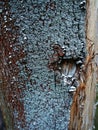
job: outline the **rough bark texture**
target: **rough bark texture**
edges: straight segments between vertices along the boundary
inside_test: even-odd
[[[79,5],[81,1],[79,0],[0,0],[0,18],[1,22],[0,24],[1,28],[0,37],[0,100],[1,104],[0,105],[6,125],[6,130],[68,130],[68,127],[70,116],[70,108],[72,101],[72,93],[69,93],[71,86],[77,87],[80,83],[75,81],[79,79],[79,73],[80,67],[79,63],[84,61],[85,53],[85,10],[81,10]],[[81,101],[81,106],[86,94],[84,88],[86,82],[77,89],[77,92],[82,94],[83,98],[78,100]],[[56,66],[58,70],[52,71],[48,68],[48,62],[52,63],[56,60]],[[61,50],[60,53],[54,46],[54,51],[52,47],[56,44],[58,44]],[[76,107],[76,100],[79,98],[75,98],[75,104],[71,107]],[[78,109],[73,108],[73,112],[76,113]],[[72,114],[74,117],[72,118],[71,116],[71,125],[75,116]],[[53,54],[52,60],[51,62],[50,58]],[[78,121],[77,124],[81,125],[81,119],[79,124]],[[78,111],[78,115],[79,115],[81,111]],[[75,120],[77,122],[77,117]]]
[[[98,39],[97,33],[98,19],[98,1],[94,0],[87,0],[87,8],[86,25],[86,35],[87,51],[87,55],[81,75],[82,80],[80,80],[80,85],[77,90],[74,96],[74,98],[71,109],[71,115],[69,129],[72,130],[92,130],[93,128],[94,111],[94,107],[95,95],[96,95],[95,91],[96,81],[97,77],[96,76],[98,72],[97,70],[98,68],[98,53],[97,55],[98,49],[97,41]]]

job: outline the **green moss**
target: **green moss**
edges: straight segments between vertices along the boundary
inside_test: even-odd
[[[95,125],[95,130],[98,130],[98,105],[97,107],[95,117],[94,123]]]

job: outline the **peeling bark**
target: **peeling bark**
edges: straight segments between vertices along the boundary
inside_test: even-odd
[[[71,108],[71,114],[70,119],[69,130],[92,130],[93,126],[94,110],[95,93],[96,77],[97,71],[96,71],[98,67],[98,60],[96,57],[96,56],[98,49],[96,33],[96,25],[98,21],[97,16],[96,18],[97,14],[98,2],[94,0],[87,0],[87,8],[86,25],[86,34],[87,52],[87,56],[85,61],[84,66],[82,70],[80,81],[80,84],[76,91],[76,92],[73,97],[73,102]],[[95,63],[96,61],[97,63]]]

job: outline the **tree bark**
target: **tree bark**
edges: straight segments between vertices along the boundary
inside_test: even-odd
[[[73,102],[71,108],[71,114],[70,119],[69,130],[92,130],[93,128],[94,110],[94,106],[96,91],[95,92],[96,88],[95,90],[96,83],[96,79],[98,80],[96,76],[98,72],[98,54],[97,56],[98,48],[98,34],[97,30],[98,24],[98,1],[94,0],[87,0],[87,7],[86,24],[86,38],[87,52],[87,56],[85,61],[84,66],[82,70],[80,81],[80,86],[78,87],[74,96]]]
[[[28,0],[26,1],[22,0],[18,1],[10,0],[1,0],[0,5],[2,9],[0,8],[1,29],[0,36],[0,92],[0,107],[3,113],[0,117],[5,123],[2,123],[2,127],[6,127],[7,130],[25,130],[29,129],[46,130],[68,130],[68,123],[69,125],[69,130],[87,130],[92,128],[93,122],[93,108],[95,95],[96,73],[96,63],[98,66],[97,47],[97,30],[95,30],[96,25],[95,23],[96,19],[97,7],[96,1],[87,0],[87,14],[86,37],[87,49],[88,53],[83,67],[82,67],[80,73],[80,65],[76,63],[81,61],[81,56],[84,61],[85,51],[84,24],[85,10],[80,8],[79,4],[80,4],[79,0],[65,0],[67,1],[60,0],[54,1],[50,0],[44,1],[33,1]],[[77,84],[79,83],[79,87],[75,86],[77,88],[72,99],[72,91],[73,80],[70,84],[70,81],[74,79],[75,72],[79,74],[79,80]],[[51,49],[52,45],[54,48],[54,52],[51,62],[56,63],[53,72],[48,67],[49,57],[53,52]],[[73,99],[73,101],[70,113],[70,105]],[[70,125],[69,122],[69,117],[70,119]],[[65,81],[69,78],[67,82]],[[65,48],[61,47],[64,46]]]

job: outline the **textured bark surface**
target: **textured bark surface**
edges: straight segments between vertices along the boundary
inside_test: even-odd
[[[94,110],[95,95],[96,95],[95,88],[97,81],[96,83],[97,76],[96,78],[97,73],[98,63],[98,58],[97,54],[98,50],[98,46],[97,42],[98,38],[97,35],[98,33],[96,33],[98,24],[97,26],[98,21],[97,16],[98,16],[97,12],[98,8],[98,1],[94,0],[95,1],[89,0],[87,0],[87,8],[86,25],[86,35],[87,51],[87,55],[81,75],[82,80],[80,80],[80,85],[77,90],[74,96],[74,98],[71,109],[71,113],[70,124],[69,129],[72,130],[92,130],[93,128]]]
[[[0,24],[1,28],[0,37],[0,102],[1,102],[0,106],[5,120],[7,130],[68,130],[68,126],[70,117],[70,108],[72,101],[72,95],[69,91],[72,85],[77,88],[78,84],[75,80],[79,78],[79,72],[80,66],[77,64],[84,61],[85,53],[85,10],[81,10],[79,6],[81,0],[0,0],[0,18],[1,22]],[[62,69],[58,71],[51,71],[48,67],[48,62],[51,61],[50,58],[54,54],[55,54],[52,60],[57,62],[56,63],[58,70],[58,66]],[[60,53],[52,48],[56,44],[60,45],[61,49]],[[83,96],[85,95],[82,84],[81,88],[83,91]],[[60,58],[64,60],[58,60],[58,52]],[[74,75],[77,71],[75,78],[77,78],[74,80]],[[73,79],[75,82],[73,84]],[[64,52],[63,54],[62,49]]]

